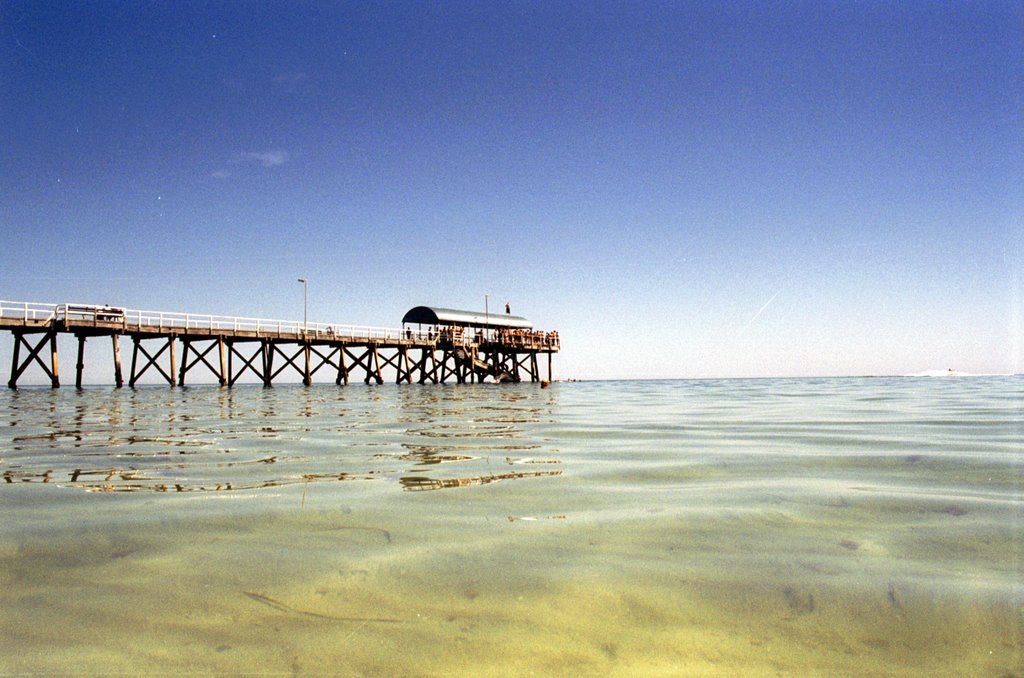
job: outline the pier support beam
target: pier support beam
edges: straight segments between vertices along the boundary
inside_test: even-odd
[[[413,374],[419,371],[419,375],[418,383],[423,384],[429,379],[435,384],[439,381],[437,375],[438,365],[434,353],[434,349],[423,348],[421,352],[420,358],[413,367]],[[429,370],[426,364],[430,363]]]
[[[291,355],[285,353],[279,342],[270,342],[268,369],[269,376],[267,380],[271,381],[277,377],[288,367],[294,368],[302,377],[303,384],[307,386],[312,385],[312,375],[330,359],[314,350],[308,341],[303,341],[298,347],[297,351]],[[275,355],[279,355],[286,361],[275,371],[272,366]],[[320,363],[313,369],[311,357],[314,352],[320,359]],[[302,363],[299,362],[300,355],[303,359]]]
[[[531,351],[519,357],[519,354],[511,354],[513,369],[512,371],[517,382],[521,381],[521,370],[525,371],[530,377],[530,382],[536,382],[540,381],[540,377],[537,359],[537,351]]]
[[[192,345],[193,339],[183,339],[183,346],[181,366],[178,378],[178,384],[184,387],[186,373],[200,362],[206,366],[217,378],[220,385],[225,385],[223,343],[223,337],[218,337],[216,341],[211,341],[207,347],[201,351]],[[214,348],[219,348],[220,358],[219,369],[212,364],[207,358]],[[195,356],[189,363],[189,353],[190,349]]]
[[[311,354],[311,347],[308,339],[304,341],[303,351],[304,353],[304,361],[303,384],[306,386],[310,386],[312,382],[312,378],[310,362]]]
[[[390,357],[384,355],[381,368],[391,366],[396,370],[396,383],[412,383],[412,374],[408,357],[408,347],[402,346],[396,350],[395,354]]]
[[[378,385],[383,383],[383,379],[381,373],[379,355],[376,345],[370,345],[362,355],[353,354],[346,346],[343,351],[352,361],[353,367],[357,366],[362,367],[365,372],[365,383],[369,384],[372,378]],[[345,375],[344,382],[348,385],[348,376],[352,369],[346,367],[344,369]],[[344,365],[344,356],[341,363]]]
[[[271,359],[269,355],[268,340],[260,340],[258,349],[248,359],[234,347],[234,341],[226,340],[228,351],[228,387],[233,386],[241,376],[250,371],[254,374],[267,386],[271,386],[270,377]],[[233,362],[236,355],[242,363],[241,368],[235,373]],[[258,357],[260,361],[259,366],[254,364]]]
[[[176,359],[174,347],[174,336],[167,336],[166,341],[155,354],[150,354],[142,344],[143,337],[137,335],[132,337],[133,343],[133,351],[131,371],[129,382],[129,386],[133,388],[141,377],[150,367],[154,367],[173,389],[176,383],[174,377],[176,370]],[[165,371],[158,361],[165,352],[169,352],[170,371]],[[144,364],[139,367],[139,353],[145,357]]]
[[[226,386],[228,373],[226,370],[225,349],[225,340],[223,336],[219,336],[218,339],[220,378],[219,382],[221,386]]]
[[[76,370],[76,389],[82,390],[82,380],[84,368],[84,359],[86,336],[81,334],[76,335],[78,340],[78,346]]]
[[[335,356],[341,354],[341,346],[332,347],[328,346],[329,352],[325,356],[316,346],[310,345],[309,350],[311,355],[310,360],[314,354],[318,360],[308,369],[309,382],[312,383],[313,376],[322,368],[329,365],[337,370],[340,370],[340,364],[334,361]]]
[[[113,354],[115,387],[119,388],[123,388],[123,381],[120,350],[119,347],[119,335],[115,334],[111,334]]]
[[[337,377],[336,382],[337,385],[348,385],[349,381],[348,373],[349,373],[346,363],[346,349],[344,345],[340,346],[340,347]]]
[[[454,358],[454,352],[450,350],[446,349],[442,351],[442,357],[439,365],[440,369],[438,378],[440,383],[446,383],[447,377],[457,373],[457,368],[458,366]],[[454,363],[454,368],[453,366],[449,363]]]
[[[51,331],[44,333],[34,348],[25,338],[26,333],[14,331],[15,342],[12,361],[11,375],[8,383],[9,388],[17,388],[17,381],[31,363],[36,362],[51,380],[51,387],[56,388],[60,387],[58,364],[57,339],[57,331]],[[39,354],[48,342],[50,346],[50,367],[45,364]],[[20,361],[20,349],[23,344],[29,353],[24,361]]]
[[[445,383],[450,376],[455,376],[457,383],[461,384],[465,384],[469,378],[471,384],[474,377],[474,371],[472,367],[470,352],[476,349],[468,349],[459,348],[455,349],[445,349],[442,354],[441,366],[439,379],[441,383]]]

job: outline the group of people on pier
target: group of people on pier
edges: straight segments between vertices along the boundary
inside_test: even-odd
[[[508,347],[535,349],[557,348],[559,344],[559,337],[557,331],[546,332],[521,329],[498,329],[490,339],[486,336],[482,328],[478,328],[472,338],[472,342],[479,344],[491,340]],[[428,336],[429,340],[437,339],[459,345],[469,343],[466,328],[461,326],[447,326],[428,330]],[[412,330],[406,330],[410,337]]]
[[[557,347],[559,342],[557,331],[548,332],[519,329],[499,329],[497,333],[497,342],[507,346],[521,348],[550,348]]]

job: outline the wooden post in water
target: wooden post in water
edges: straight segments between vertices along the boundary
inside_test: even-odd
[[[60,385],[59,379],[58,362],[57,331],[51,330],[50,335],[51,361],[52,368],[51,373],[51,382],[53,388],[58,388]]]
[[[133,347],[129,383],[129,388],[134,388],[137,377],[136,372],[138,352],[139,352],[139,337],[134,336],[132,337],[133,343]]]
[[[310,386],[312,382],[310,363],[310,355],[311,349],[309,339],[305,338],[303,344],[304,361],[303,384],[306,386]]]
[[[76,370],[76,388],[80,390],[82,387],[82,381],[84,366],[84,356],[86,337],[84,334],[77,335],[78,342],[78,346]]]
[[[171,388],[175,388],[176,383],[174,376],[176,371],[175,346],[174,348],[175,340],[174,335],[170,335],[168,338],[168,344],[170,352],[170,376],[169,380]]]
[[[119,337],[116,333],[111,335],[112,341],[114,365],[114,372],[115,386],[119,388],[123,387],[123,381],[121,363],[121,359],[119,347]]]
[[[227,376],[228,374],[225,370],[225,343],[223,335],[218,336],[219,358],[220,371],[219,376],[219,380],[220,386],[225,386],[227,382]]]
[[[398,349],[399,350],[397,383],[400,383],[404,380],[407,384],[412,384],[412,371],[408,354],[408,347],[403,346]]]
[[[182,355],[182,359],[178,375],[178,386],[185,386],[185,374],[187,370],[188,360],[188,355],[190,347],[190,341],[187,337],[182,340],[183,346]],[[174,366],[173,348],[172,351],[172,376],[174,373],[173,364]],[[198,349],[193,351],[198,355]]]
[[[270,345],[269,340],[265,339],[261,341],[261,346],[260,351],[262,358],[263,376],[264,386],[268,387],[272,386],[272,373],[271,373],[273,357],[272,347]]]
[[[339,357],[338,372],[336,381],[336,385],[348,385],[349,382],[348,371],[346,363],[346,348],[343,343],[339,348]]]
[[[13,335],[15,339],[14,349],[12,359],[11,375],[8,384],[9,388],[15,389],[17,380],[20,354],[20,347],[22,340],[22,336],[19,332],[14,332]]]

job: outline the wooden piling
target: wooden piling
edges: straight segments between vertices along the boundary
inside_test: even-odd
[[[174,377],[176,371],[175,350],[175,338],[172,334],[168,339],[168,345],[170,353],[170,367],[169,378],[170,386],[173,388],[176,384]]]
[[[348,369],[346,363],[346,356],[347,350],[344,344],[340,346],[338,369],[336,385],[349,385]]]
[[[227,383],[225,367],[225,340],[223,335],[219,335],[217,340],[219,352],[219,384],[224,387]]]
[[[115,385],[118,389],[123,387],[123,382],[120,351],[119,348],[119,334],[111,334],[112,341]]]
[[[59,379],[58,358],[57,335],[57,331],[51,331],[49,335],[51,352],[51,364],[52,368],[51,373],[51,380],[52,388],[58,388],[60,385]]]
[[[303,383],[306,386],[311,386],[312,381],[310,361],[311,355],[310,357],[311,348],[309,340],[305,339],[303,343],[304,362]]]
[[[85,350],[86,336],[82,334],[77,335],[78,343],[78,356],[76,367],[76,389],[82,389],[82,381],[84,366],[84,354]]]
[[[20,333],[14,331],[13,335],[15,340],[12,360],[11,375],[8,384],[9,388],[13,389],[17,388],[17,378],[19,374],[18,367],[19,367],[20,347],[22,339]]]
[[[272,381],[271,372],[273,356],[269,340],[265,339],[260,341],[260,347],[259,354],[262,358],[263,376],[264,387],[272,387]]]
[[[182,360],[178,375],[178,386],[185,386],[185,377],[188,367],[188,355],[190,348],[190,340],[186,338],[187,339],[183,339]],[[172,367],[172,376],[174,373]]]

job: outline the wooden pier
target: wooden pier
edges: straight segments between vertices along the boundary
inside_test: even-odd
[[[557,332],[535,332],[525,319],[507,315],[489,315],[420,306],[407,313],[402,323],[416,323],[416,328],[391,329],[220,316],[134,310],[107,306],[0,301],[0,330],[11,331],[14,341],[9,387],[16,388],[18,381],[32,365],[40,367],[54,388],[59,387],[58,335],[69,334],[77,338],[76,387],[82,388],[87,339],[109,338],[113,356],[113,384],[123,387],[121,338],[131,340],[131,359],[127,385],[133,388],[150,369],[171,386],[185,385],[188,373],[198,367],[205,367],[219,385],[231,387],[248,374],[268,387],[283,374],[297,375],[309,386],[318,374],[329,374],[337,385],[349,385],[351,378],[382,385],[386,369],[398,383],[455,383],[542,381],[539,360],[546,356],[548,382],[552,377],[552,355],[561,348]]]

